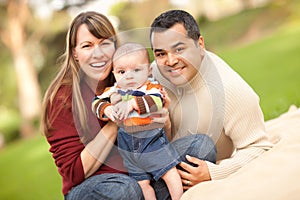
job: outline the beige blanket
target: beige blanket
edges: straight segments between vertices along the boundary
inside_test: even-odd
[[[216,200],[258,200],[262,199],[271,200],[300,200],[300,108],[291,105],[289,111],[274,119],[266,122],[267,131],[270,136],[270,138],[275,144],[274,148],[265,153],[242,168],[234,174],[223,180],[209,181],[201,183],[193,187],[185,193],[181,199],[184,200],[198,199],[209,200],[213,199]]]

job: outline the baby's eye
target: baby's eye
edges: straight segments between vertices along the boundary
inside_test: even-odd
[[[120,74],[124,74],[125,72],[125,70],[121,70],[117,72]]]
[[[140,69],[136,68],[135,70],[134,68],[134,72],[137,72],[142,71]]]

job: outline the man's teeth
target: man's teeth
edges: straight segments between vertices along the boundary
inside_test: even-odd
[[[101,67],[105,65],[105,62],[101,62],[99,63],[94,63],[90,65],[93,67]]]
[[[168,71],[170,72],[178,72],[182,69],[180,68],[178,69],[172,69]]]

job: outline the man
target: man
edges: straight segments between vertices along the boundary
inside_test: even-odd
[[[259,98],[247,83],[220,58],[216,55],[206,50],[205,51],[204,39],[200,34],[199,28],[194,18],[187,12],[180,10],[173,10],[163,13],[154,20],[151,26],[150,36],[151,44],[154,54],[156,66],[153,66],[153,76],[166,88],[171,101],[170,109],[170,114],[172,125],[172,134],[173,140],[187,135],[203,133],[207,134],[215,141],[217,149],[217,163],[214,164],[208,161],[203,161],[194,157],[186,157],[190,164],[181,162],[180,165],[184,170],[179,170],[180,176],[184,185],[184,189],[188,189],[192,186],[203,181],[222,179],[230,175],[246,164],[272,147],[272,145],[268,140],[265,130],[264,119],[259,103]]]

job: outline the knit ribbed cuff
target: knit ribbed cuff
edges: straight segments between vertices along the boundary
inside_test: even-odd
[[[138,108],[138,112],[139,114],[143,114],[147,112],[146,107],[144,102],[143,97],[140,97],[139,96],[135,97],[135,98]]]

